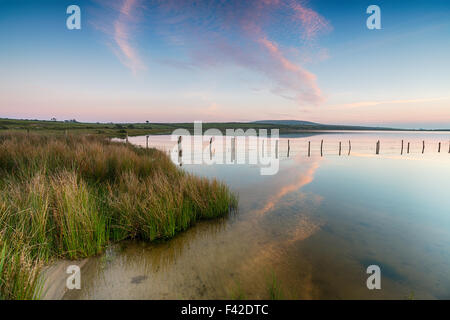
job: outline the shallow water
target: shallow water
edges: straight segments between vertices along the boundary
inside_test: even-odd
[[[290,135],[282,137],[279,148],[280,170],[275,176],[261,176],[258,165],[183,165],[184,169],[199,175],[218,178],[226,182],[239,196],[239,211],[223,219],[202,222],[168,242],[157,244],[147,244],[139,242],[125,242],[110,248],[105,255],[90,259],[82,268],[82,289],[69,291],[64,295],[64,299],[227,299],[242,295],[249,299],[267,299],[269,282],[275,277],[285,299],[366,299],[397,298],[450,299],[450,158],[449,147],[450,133],[365,132],[361,133],[346,133]],[[366,268],[373,264],[381,267],[381,290],[368,290],[366,286]],[[168,151],[175,145],[168,136],[150,136],[149,145]],[[145,147],[146,137],[134,137],[129,141]],[[379,139],[381,144],[380,154],[375,156],[375,144]],[[320,140],[324,140],[323,156],[320,155]],[[308,141],[311,141],[311,156],[307,157]],[[401,139],[404,139],[404,149],[401,155]],[[290,144],[289,157],[287,153],[287,138]],[[422,149],[423,139],[427,143],[423,154]],[[349,156],[348,143],[350,139],[352,147]],[[443,143],[438,154],[438,141]],[[339,157],[339,141],[343,142]],[[407,142],[411,148],[407,154]]]

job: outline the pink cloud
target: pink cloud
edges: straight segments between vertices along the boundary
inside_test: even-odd
[[[133,38],[132,36],[135,32],[141,16],[139,11],[143,8],[143,4],[142,0],[125,0],[116,2],[103,0],[98,0],[99,3],[106,9],[109,14],[101,14],[93,23],[94,27],[110,36],[112,41],[110,45],[120,62],[130,69],[133,74],[137,74],[138,71],[147,69],[138,53],[138,51],[133,43]]]
[[[166,39],[168,45],[181,46],[188,55],[188,61],[171,61],[165,58],[164,63],[174,66],[206,67],[210,68],[225,65],[236,65],[264,75],[272,84],[270,91],[280,96],[297,101],[302,105],[317,105],[323,102],[324,98],[317,82],[316,76],[302,66],[298,57],[292,56],[293,48],[275,40],[278,33],[285,33],[291,38],[296,38],[300,47],[312,41],[320,34],[331,30],[331,26],[324,18],[301,2],[292,0],[234,0],[226,1],[204,0],[156,0],[150,3],[145,3],[140,0],[124,0],[119,6],[108,3],[109,6],[113,6],[118,15],[113,24],[113,37],[116,53],[121,61],[135,73],[145,68],[136,48],[132,44],[132,31],[137,22],[136,14],[149,14],[146,23],[152,24],[152,31]]]
[[[264,37],[258,40],[269,52],[276,66],[272,76],[276,78],[278,83],[286,90],[296,92],[296,98],[299,103],[306,102],[317,104],[324,101],[321,91],[316,82],[316,76],[310,72],[304,69],[299,65],[292,62],[285,57],[279,49],[277,44],[275,42],[271,41]]]
[[[271,92],[283,97],[297,101],[301,104],[317,105],[325,100],[317,83],[316,76],[307,70],[299,63],[294,60],[300,60],[287,57],[286,53],[294,51],[287,47],[283,48],[275,41],[270,39],[266,30],[283,26],[283,31],[296,35],[305,42],[310,42],[321,33],[331,30],[329,23],[316,12],[295,1],[285,0],[276,0],[230,2],[218,6],[216,1],[196,1],[197,5],[207,3],[206,12],[191,7],[191,2],[181,1],[174,1],[164,2],[171,14],[171,19],[175,28],[184,32],[190,37],[195,37],[196,45],[191,52],[191,60],[188,65],[214,67],[226,64],[233,64],[250,69],[265,75],[273,84]],[[234,33],[234,37],[227,36],[223,31]],[[282,18],[288,13],[289,20]],[[210,18],[214,11],[215,19]],[[284,10],[284,15],[279,13]]]
[[[321,33],[330,31],[332,28],[327,20],[326,20],[316,12],[306,7],[299,3],[294,0],[289,0],[286,4],[295,12],[294,19],[299,19],[302,25],[303,29],[302,29],[304,37],[309,40],[314,38]]]

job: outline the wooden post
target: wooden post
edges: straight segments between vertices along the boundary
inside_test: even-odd
[[[438,147],[438,153],[440,153],[441,147],[441,142],[439,142]]]
[[[321,151],[320,150],[321,154],[321,158],[323,155],[323,140],[321,140],[321,145],[320,149]]]
[[[380,142],[378,139],[376,146],[376,154],[378,155],[380,151]]]
[[[146,148],[148,149],[149,148],[148,143],[149,137],[147,134],[146,139]]]
[[[449,154],[450,152],[450,141],[449,143]]]
[[[288,138],[288,147],[287,156],[289,159],[290,149],[290,141]]]
[[[403,155],[404,141],[405,140],[402,140],[401,145],[401,155]]]
[[[341,140],[339,143],[339,156],[341,156]]]
[[[310,157],[310,153],[311,155],[310,150],[311,143],[309,140],[308,145],[308,157]]]
[[[410,142],[408,142],[407,147],[407,152],[409,155],[410,149]]]
[[[179,155],[180,153],[181,151],[182,153],[182,145],[181,147],[182,140],[182,136],[179,136],[178,139],[177,143],[178,145]]]
[[[424,153],[425,147],[425,141],[423,141],[422,155]]]
[[[348,155],[350,155],[351,151],[351,142],[349,139],[349,144]]]
[[[179,136],[178,139],[177,143],[178,145],[178,161],[181,168],[182,165],[182,147],[181,142],[182,144],[182,136]]]

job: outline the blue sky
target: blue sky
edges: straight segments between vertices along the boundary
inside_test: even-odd
[[[327,1],[263,0],[233,1],[142,0],[48,1],[0,0],[0,117],[48,119],[54,117],[61,119],[75,118],[81,121],[151,122],[182,121],[248,121],[266,119],[299,119],[325,123],[375,125],[423,128],[450,128],[450,1]],[[76,3],[81,9],[82,30],[67,30],[66,25],[66,7]],[[366,26],[366,8],[373,3],[381,8],[381,30],[369,30]]]

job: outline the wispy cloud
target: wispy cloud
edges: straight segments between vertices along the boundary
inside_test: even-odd
[[[164,63],[174,66],[185,66],[200,68],[204,67],[208,68],[231,64],[257,72],[265,76],[273,85],[270,91],[283,97],[296,100],[301,104],[316,105],[325,100],[317,84],[316,76],[303,67],[296,56],[292,56],[293,48],[277,39],[279,35],[295,39],[299,47],[311,42],[321,33],[330,31],[331,27],[327,20],[305,5],[304,1],[286,0],[234,0],[226,1],[204,0],[157,0],[146,2],[139,0],[123,0],[120,6],[114,6],[117,16],[113,24],[113,36],[116,52],[121,61],[135,73],[145,67],[140,58],[137,49],[132,44],[131,30],[138,23],[151,24],[151,30],[166,40],[168,45],[179,46],[188,54],[188,61],[172,61],[165,59]],[[136,20],[137,13],[145,15],[140,22]]]
[[[307,102],[317,104],[324,100],[316,81],[316,76],[303,68],[298,64],[296,64],[287,59],[280,50],[276,43],[267,39],[264,37],[258,40],[266,50],[267,49],[272,59],[275,68],[269,73],[278,83],[283,91],[291,91],[295,93],[296,99],[299,103]],[[280,92],[280,96],[284,93]]]
[[[226,64],[233,64],[256,71],[266,76],[274,85],[271,92],[285,98],[295,100],[300,104],[317,105],[325,100],[317,83],[316,76],[307,70],[295,58],[287,57],[292,48],[283,46],[273,38],[269,37],[269,33],[281,33],[298,39],[299,44],[304,44],[312,41],[320,34],[331,30],[330,24],[316,12],[305,6],[302,2],[290,0],[249,0],[247,1],[229,1],[222,3],[215,1],[193,1],[197,4],[192,8],[192,1],[165,1],[163,5],[171,14],[170,21],[173,21],[173,29],[195,39],[196,46],[192,48],[190,65],[202,67],[214,67]],[[284,30],[279,30],[282,24]]]
[[[302,25],[302,31],[304,38],[310,40],[315,38],[319,34],[325,32],[331,31],[332,28],[328,21],[321,16],[313,10],[294,0],[290,0],[285,4],[288,6],[295,12],[294,18],[299,20]]]
[[[117,2],[111,1],[99,0],[99,2],[102,6],[111,11],[111,13],[102,15],[102,20],[94,22],[96,28],[104,32],[111,37],[112,42],[110,46],[120,61],[135,74],[142,70],[147,69],[141,58],[136,47],[133,43],[134,40],[132,35],[136,32],[137,26],[140,21],[140,14],[139,9],[142,9],[144,5],[142,0],[124,0]]]

